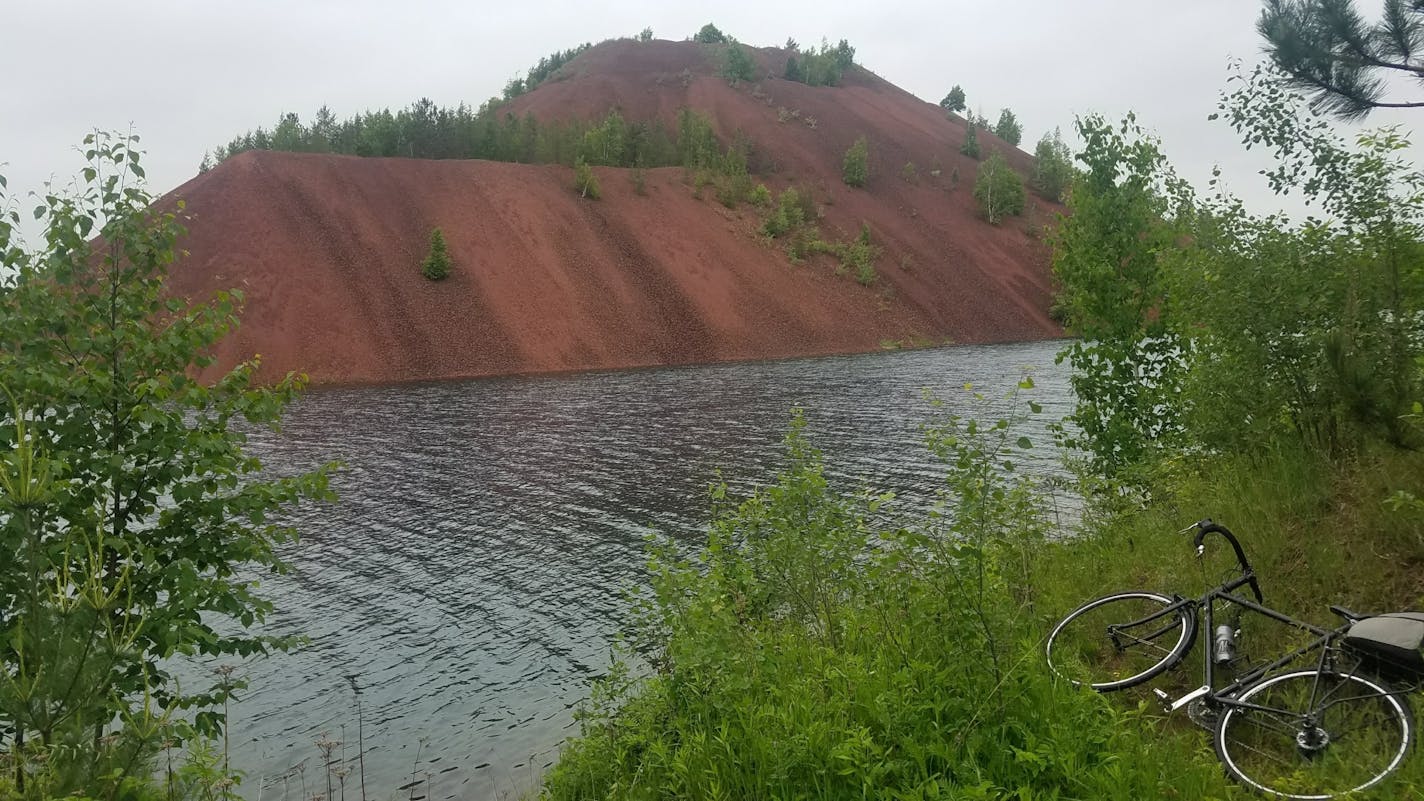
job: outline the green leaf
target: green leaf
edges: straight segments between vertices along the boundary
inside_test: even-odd
[[[40,205],[35,208],[33,213],[34,219],[39,220],[44,216],[46,210],[46,206]]]
[[[1033,389],[1035,386],[1032,376],[1026,375],[1018,382],[1018,388],[1026,390]]]
[[[1028,405],[1032,413],[1037,414],[1042,413],[1042,406],[1035,402],[1030,401]]]
[[[1032,448],[1031,440],[1026,436],[1018,437],[1017,444],[1019,448],[1027,450]]]

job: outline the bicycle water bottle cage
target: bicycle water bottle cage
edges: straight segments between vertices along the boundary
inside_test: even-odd
[[[1345,642],[1363,654],[1372,668],[1386,678],[1415,682],[1424,681],[1424,612],[1400,612],[1369,617],[1356,621],[1347,632]]]

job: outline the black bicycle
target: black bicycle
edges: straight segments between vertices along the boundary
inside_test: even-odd
[[[1337,606],[1328,607],[1345,621],[1329,630],[1265,607],[1257,578],[1237,538],[1225,527],[1205,519],[1182,532],[1196,531],[1194,544],[1200,560],[1207,534],[1221,534],[1233,547],[1240,573],[1196,599],[1143,591],[1120,592],[1089,601],[1065,617],[1050,633],[1046,646],[1049,669],[1072,684],[1106,693],[1142,684],[1179,664],[1195,644],[1200,619],[1214,636],[1204,655],[1204,684],[1174,701],[1161,689],[1154,691],[1169,712],[1186,707],[1194,720],[1214,729],[1216,753],[1232,778],[1263,793],[1289,799],[1326,799],[1373,788],[1402,765],[1416,738],[1415,720],[1405,696],[1424,686],[1424,613],[1412,612],[1365,616]],[[1311,641],[1289,653],[1237,672],[1242,662],[1237,653],[1241,615],[1248,610],[1304,632]],[[1218,687],[1218,674],[1236,673]],[[1248,587],[1254,600],[1237,593]]]

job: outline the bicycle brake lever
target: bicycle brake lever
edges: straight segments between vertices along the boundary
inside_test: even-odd
[[[1201,524],[1197,523],[1193,523],[1177,532],[1178,535],[1184,534],[1189,532],[1197,528]]]

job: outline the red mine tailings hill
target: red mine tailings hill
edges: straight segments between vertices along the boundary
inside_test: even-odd
[[[263,379],[305,371],[315,383],[382,382],[548,371],[694,363],[876,350],[888,342],[986,342],[1049,338],[1062,333],[1049,318],[1050,282],[1041,232],[1052,211],[1032,198],[1025,216],[993,227],[978,218],[971,190],[977,164],[958,154],[965,124],[858,68],[837,87],[810,87],[774,78],[734,88],[719,78],[711,51],[693,43],[621,41],[596,46],[566,66],[562,75],[512,103],[512,112],[548,119],[602,116],[616,106],[629,120],[673,119],[685,105],[707,114],[724,140],[743,130],[768,170],[759,179],[776,191],[791,184],[811,188],[823,208],[824,237],[848,240],[867,222],[882,253],[874,286],[861,286],[823,255],[793,266],[781,246],[760,237],[761,213],[748,205],[728,211],[707,191],[697,199],[681,167],[647,171],[645,196],[636,193],[628,170],[596,168],[604,198],[596,202],[576,196],[569,168],[474,161],[431,161],[262,152],[239,154],[175,190],[193,216],[184,246],[191,254],[173,270],[172,288],[198,298],[219,289],[239,288],[247,298],[240,328],[219,346],[220,368],[260,353]],[[843,151],[861,134],[871,142],[871,178],[866,189],[850,189],[839,180]],[[434,227],[443,228],[455,269],[447,280],[431,283],[419,271]],[[1026,175],[1030,158],[981,131],[985,151],[999,150]],[[779,75],[786,53],[771,49],[758,52],[764,68]],[[899,176],[907,160],[921,169],[917,183]],[[927,174],[937,158],[941,176]]]

